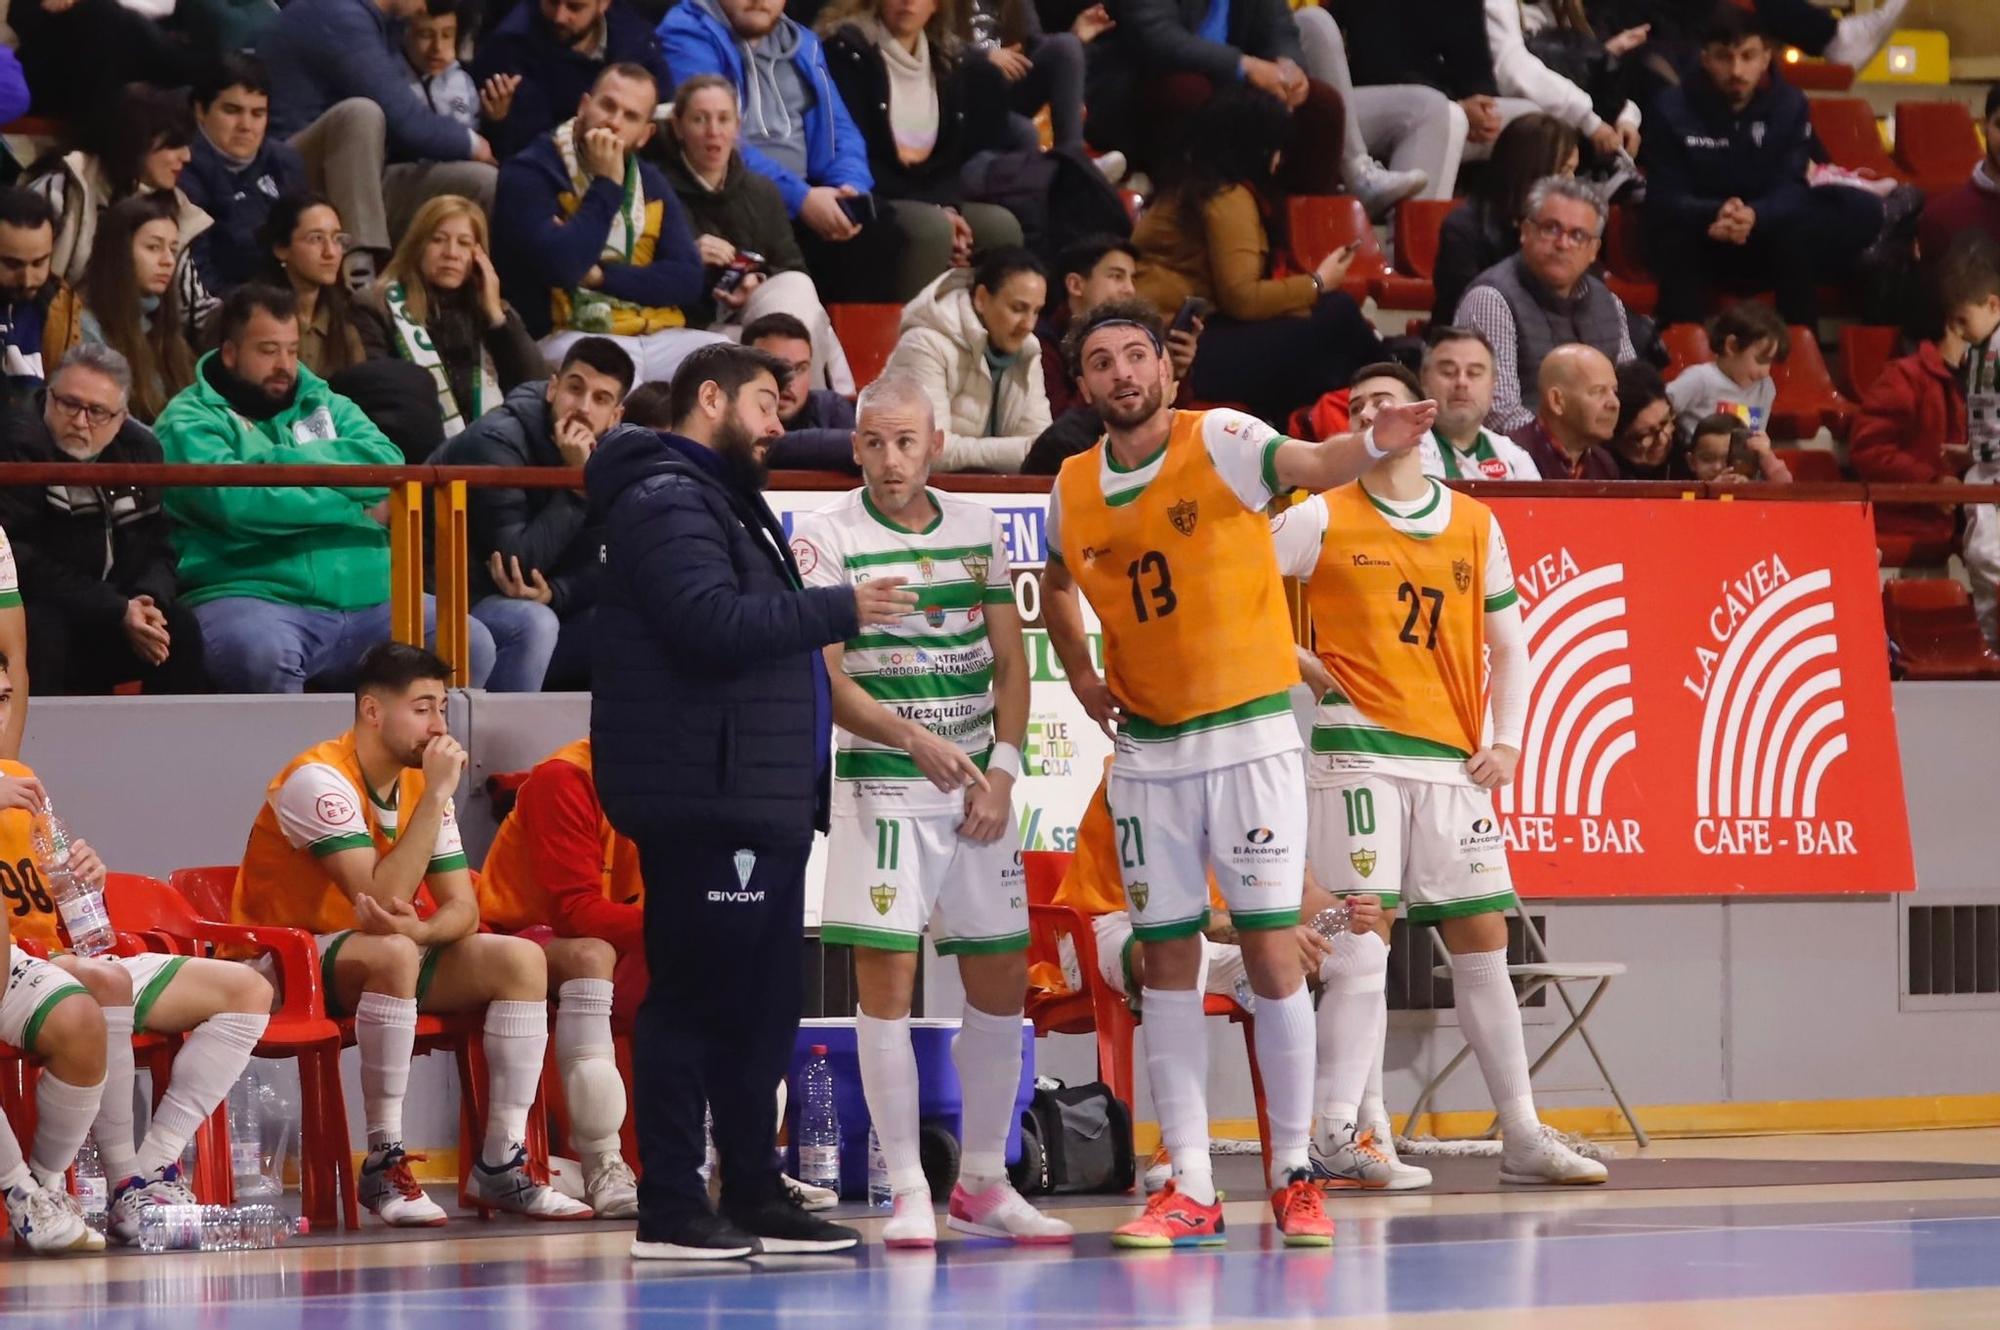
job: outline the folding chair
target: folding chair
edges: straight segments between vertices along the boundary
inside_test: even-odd
[[[1625,1100],[1587,1029],[1587,1023],[1613,980],[1627,973],[1627,966],[1616,962],[1555,962],[1524,906],[1517,904],[1515,913],[1522,926],[1526,954],[1542,958],[1508,966],[1509,977],[1521,981],[1517,1001],[1523,1008],[1544,988],[1553,987],[1569,1013],[1569,1022],[1529,1068],[1530,1080],[1560,1051],[1573,1035],[1581,1036],[1606,1086],[1633,1131],[1637,1144],[1643,1149],[1649,1145],[1648,1135]],[[1472,1053],[1469,1041],[1427,1083],[1412,1106],[1407,1127],[1412,1132],[1442,1084]],[[1450,957],[1439,931],[1431,926],[1438,950],[1446,956],[1447,963],[1433,967],[1436,978],[1451,979]],[[1596,984],[1579,1009],[1564,985],[1587,982]],[[1490,1139],[1499,1133],[1498,1116],[1483,1135]]]

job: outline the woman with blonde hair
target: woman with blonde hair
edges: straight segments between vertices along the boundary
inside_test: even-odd
[[[402,359],[425,369],[434,381],[445,438],[453,437],[475,418],[499,406],[504,395],[523,382],[548,376],[547,362],[515,311],[501,297],[499,279],[490,256],[487,217],[477,203],[461,195],[439,195],[421,205],[377,282],[356,304],[356,323],[369,356]]]

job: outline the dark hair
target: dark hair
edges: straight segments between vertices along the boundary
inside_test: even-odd
[[[1989,87],[1984,106],[1984,118],[1991,119],[2000,109],[2000,83],[1995,83]]]
[[[2000,294],[2000,247],[1984,232],[1968,229],[1952,241],[1939,265],[1936,278],[1940,308],[1946,314],[1960,307],[1980,303],[1990,296]]]
[[[608,65],[600,71],[590,84],[590,89],[593,93],[607,77],[615,76],[630,80],[641,81],[653,88],[656,104],[661,92],[658,80],[652,71],[643,65],[628,61],[619,61]]]
[[[1157,352],[1165,356],[1165,327],[1157,309],[1149,302],[1133,299],[1105,302],[1086,312],[1083,317],[1073,322],[1063,340],[1063,355],[1073,377],[1081,375],[1081,357],[1086,340],[1097,329],[1110,324],[1135,324],[1150,334]]]
[[[97,158],[112,187],[111,202],[138,192],[140,169],[146,156],[159,147],[185,147],[192,143],[195,131],[194,115],[186,94],[134,82],[77,124],[71,147]],[[56,166],[46,158],[32,172],[37,175]]]
[[[1475,326],[1434,323],[1426,330],[1424,341],[1426,362],[1430,357],[1429,352],[1448,342],[1470,340],[1479,344],[1492,354],[1491,342],[1483,331]]]
[[[667,430],[673,428],[672,407],[672,383],[656,380],[641,385],[632,391],[624,402],[623,423],[655,430]]]
[[[458,15],[461,9],[460,0],[425,0],[425,16],[432,18]]]
[[[338,209],[324,196],[310,192],[283,195],[273,202],[256,235],[263,256],[258,278],[291,289],[290,271],[276,258],[275,249],[291,246],[293,236],[306,210],[323,206],[339,217]],[[352,325],[352,294],[337,272],[334,282],[320,288],[317,300],[327,310],[330,335],[325,341],[321,364],[315,369],[326,376],[366,358],[350,354],[357,348],[344,331]]]
[[[1349,381],[1349,389],[1367,379],[1386,378],[1396,381],[1406,387],[1412,395],[1412,400],[1421,400],[1423,392],[1415,374],[1403,364],[1393,361],[1384,361],[1365,365],[1354,372]]]
[[[1718,43],[1733,46],[1749,38],[1767,39],[1768,35],[1762,17],[1751,9],[1732,3],[1728,0],[1719,0],[1697,29],[1697,44],[1703,47]]]
[[[451,666],[429,650],[401,642],[385,641],[369,649],[359,663],[354,688],[357,704],[364,694],[373,692],[400,695],[418,681],[450,682]]]
[[[760,316],[743,327],[740,339],[741,345],[752,346],[766,337],[779,337],[806,341],[810,345],[813,339],[809,330],[803,322],[791,314],[780,312],[774,312]]]
[[[1788,358],[1790,349],[1790,333],[1783,319],[1773,307],[1760,301],[1746,300],[1731,304],[1715,316],[1708,325],[1707,334],[1711,348],[1719,356],[1724,352],[1726,340],[1734,338],[1743,350],[1769,338],[1776,343],[1776,359],[1782,361]]]
[[[1291,141],[1291,113],[1274,97],[1257,89],[1239,86],[1226,89],[1194,115],[1172,190],[1185,228],[1199,234],[1201,209],[1212,196],[1233,185],[1249,187],[1267,211],[1276,212],[1279,196],[1271,171],[1272,158]]]
[[[973,287],[995,294],[1014,276],[1029,272],[1047,281],[1047,270],[1040,260],[1026,248],[1009,246],[991,250],[981,257],[974,269]]]
[[[1743,420],[1737,415],[1726,412],[1716,412],[1703,417],[1694,424],[1687,441],[1691,452],[1694,441],[1701,437],[1720,434],[1730,436],[1733,442],[1739,430],[1745,429]]]
[[[566,351],[556,371],[558,378],[573,365],[579,363],[618,382],[621,400],[631,391],[636,374],[630,355],[614,341],[606,337],[593,336],[582,338],[572,343]]]
[[[1064,279],[1073,274],[1087,279],[1103,259],[1113,253],[1123,253],[1136,264],[1141,257],[1137,248],[1129,239],[1104,232],[1086,235],[1068,244],[1058,256],[1057,276]]]
[[[1579,149],[1580,139],[1575,129],[1552,116],[1537,112],[1518,117],[1507,125],[1496,140],[1477,197],[1490,222],[1511,235],[1525,213],[1529,192],[1540,179],[1560,173],[1570,154]]]
[[[19,185],[0,188],[0,225],[31,230],[47,224],[53,229],[55,219],[53,209],[46,198],[37,191]]]
[[[685,358],[673,377],[669,400],[670,428],[678,430],[695,412],[700,390],[705,383],[714,382],[732,401],[745,385],[764,374],[772,375],[781,393],[788,383],[791,373],[790,367],[769,352],[732,343],[718,343],[699,348]]]
[[[273,285],[252,281],[236,288],[224,299],[216,316],[216,339],[218,343],[235,341],[242,333],[256,311],[262,310],[278,320],[296,319],[298,311],[297,297],[288,285]]]
[[[270,80],[267,68],[257,57],[243,52],[227,52],[207,67],[193,87],[193,104],[200,109],[211,106],[219,96],[229,88],[239,86],[268,97],[270,92]]]
[[[1640,413],[1655,402],[1667,399],[1666,384],[1659,370],[1645,360],[1635,360],[1617,367],[1616,378],[1619,412],[1612,438],[1622,437]]]
[[[133,256],[133,240],[143,227],[160,221],[174,225],[178,236],[178,200],[169,192],[136,195],[114,204],[104,212],[81,283],[83,302],[103,330],[105,343],[123,355],[131,366],[130,408],[135,418],[150,424],[171,397],[192,382],[195,358],[185,335],[178,281],[171,281],[147,327]]]

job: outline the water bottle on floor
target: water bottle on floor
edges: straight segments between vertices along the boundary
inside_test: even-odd
[[[86,1221],[93,1230],[102,1233],[106,1231],[108,1220],[109,1184],[104,1172],[94,1132],[86,1136],[73,1161],[74,1193],[84,1213]]]
[[[253,1061],[232,1087],[228,1099],[228,1120],[230,1136],[231,1162],[236,1195],[240,1198],[259,1197],[276,1193],[264,1169],[264,1152],[262,1146],[262,1080]]]
[[[274,1248],[290,1237],[310,1231],[305,1218],[295,1220],[271,1206],[161,1205],[147,1208],[141,1213],[139,1247],[146,1252],[195,1250],[210,1251],[258,1250]]]
[[[42,814],[35,821],[31,838],[37,864],[68,935],[71,950],[80,956],[93,956],[107,951],[116,943],[115,933],[109,922],[101,890],[89,884],[70,869],[71,849],[74,838],[66,825],[53,811],[52,803],[45,803]]]
[[[798,1145],[800,1181],[839,1192],[841,1183],[839,1126],[835,1104],[833,1080],[825,1045],[813,1045],[810,1050],[811,1056],[801,1074]]]
[[[873,1208],[890,1209],[893,1205],[893,1196],[886,1157],[875,1129],[871,1124],[868,1142],[868,1201]]]

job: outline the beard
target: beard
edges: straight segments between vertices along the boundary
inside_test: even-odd
[[[1107,426],[1123,429],[1131,429],[1150,420],[1160,412],[1164,394],[1158,384],[1148,384],[1142,388],[1138,401],[1133,403],[1121,403],[1110,397],[1096,409]]]
[[[712,443],[715,452],[722,458],[733,481],[753,491],[762,489],[768,479],[769,470],[759,451],[766,446],[753,435],[736,412],[731,411],[716,428]]]

